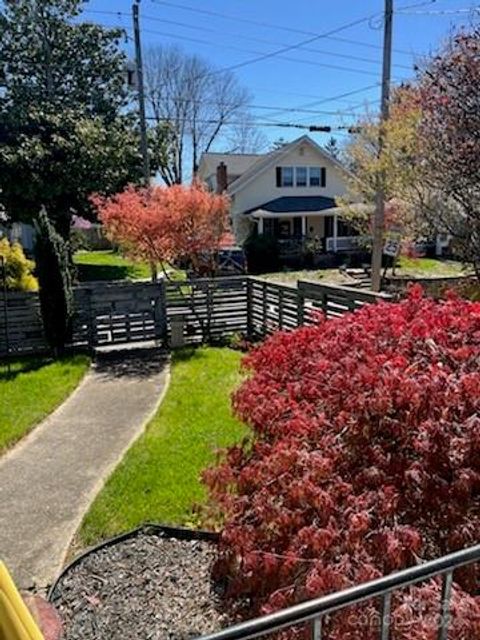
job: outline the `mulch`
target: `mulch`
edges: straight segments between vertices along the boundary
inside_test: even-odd
[[[56,587],[51,600],[62,617],[64,625],[64,640],[113,640],[118,639],[167,640],[182,640],[191,639],[223,628],[229,625],[226,615],[221,613],[219,598],[210,580],[210,570],[215,554],[215,543],[201,541],[189,541],[142,534],[136,537],[93,552],[82,560],[64,575]]]

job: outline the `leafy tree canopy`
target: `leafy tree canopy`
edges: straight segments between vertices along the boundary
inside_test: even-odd
[[[68,235],[72,213],[89,216],[93,212],[87,198],[92,192],[109,193],[117,191],[140,175],[137,129],[126,109],[129,97],[124,82],[125,57],[118,46],[122,31],[108,29],[92,24],[75,21],[84,3],[79,0],[7,0],[0,15],[0,53],[4,90],[0,100],[0,198],[10,218],[32,221],[43,205],[62,235]]]

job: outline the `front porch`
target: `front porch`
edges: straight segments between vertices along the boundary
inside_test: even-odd
[[[294,196],[277,198],[245,213],[254,221],[259,235],[276,239],[281,260],[297,260],[305,256],[316,256],[346,252],[351,252],[362,248],[364,240],[351,225],[341,217],[341,209],[337,207],[334,199],[321,196]]]
[[[357,232],[340,218],[339,214],[321,214],[313,215],[307,215],[294,214],[290,215],[259,215],[256,221],[258,234],[276,239],[281,259],[297,259],[307,255],[312,256],[350,252],[361,249],[365,240],[364,236],[359,236]]]

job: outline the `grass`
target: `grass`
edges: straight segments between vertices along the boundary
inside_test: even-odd
[[[407,276],[420,278],[424,277],[437,277],[458,276],[467,275],[469,271],[464,269],[462,263],[451,260],[442,260],[427,258],[413,258],[401,257],[396,270],[396,275],[400,277]],[[352,283],[352,279],[341,273],[337,267],[336,269],[316,269],[292,271],[286,271],[263,274],[260,277],[269,281],[295,285],[298,280],[315,280],[333,284],[348,285]],[[388,269],[387,276],[391,275],[391,269]]]
[[[120,254],[112,250],[106,250],[102,251],[78,251],[74,257],[74,262],[77,267],[78,275],[79,282],[105,281],[134,280],[148,280],[151,276],[150,266],[144,262],[136,262],[124,257]],[[171,280],[184,280],[186,276],[185,272],[181,270],[168,267],[168,273]]]
[[[200,473],[215,460],[215,450],[239,441],[246,433],[246,428],[231,415],[230,393],[241,381],[239,366],[241,354],[232,350],[216,348],[201,348],[196,350],[184,349],[173,353],[171,383],[161,407],[141,437],[132,447],[110,478],[90,509],[79,532],[78,541],[79,545],[87,545],[135,527],[147,521],[182,525],[192,523],[193,507],[205,502],[206,492],[200,480]]]
[[[80,251],[75,254],[74,261],[77,266],[78,274],[78,278],[80,282],[98,281],[149,279],[150,275],[150,269],[148,264],[139,262],[134,262],[111,250],[104,251]]]
[[[441,260],[429,258],[410,258],[403,256],[399,259],[398,275],[410,275],[418,277],[431,277],[454,276],[459,276],[466,275],[468,272],[460,262],[452,260]]]
[[[75,356],[55,361],[45,358],[25,358],[12,361],[10,376],[0,365],[0,396],[3,400],[0,404],[0,454],[13,445],[65,400],[78,384],[88,368],[89,360],[86,356]]]
[[[298,280],[309,280],[320,281],[327,283],[342,284],[346,284],[347,280],[345,276],[338,269],[308,269],[292,271],[285,270],[278,272],[266,273],[257,277],[273,282],[287,284],[295,286]]]

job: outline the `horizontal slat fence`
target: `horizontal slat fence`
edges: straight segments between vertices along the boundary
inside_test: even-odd
[[[10,353],[20,354],[25,353],[40,352],[46,349],[38,293],[7,292],[7,322],[5,322],[5,300],[2,292],[0,295],[0,355],[5,355],[7,351],[7,330]]]
[[[163,339],[166,332],[166,320],[164,290],[162,283],[104,283],[92,285],[83,285],[76,287],[74,291],[76,312],[74,322],[73,344],[78,345],[101,346]]]
[[[359,290],[352,288],[299,280],[296,287],[282,284],[272,283],[262,279],[249,278],[248,283],[249,332],[252,336],[261,337],[268,335],[278,330],[290,330],[302,325],[310,325],[314,323],[318,314],[323,313],[329,318],[338,317],[348,312],[357,310],[366,304],[374,303],[378,301],[391,299],[390,295]]]
[[[186,281],[161,281],[157,283],[94,283],[76,286],[74,290],[75,306],[73,345],[91,347],[155,340],[167,343],[172,334],[172,323],[178,321],[183,324],[184,340],[187,344],[217,342],[235,334],[245,334],[252,338],[262,338],[278,330],[291,330],[299,326],[312,324],[320,311],[330,318],[337,317],[373,302],[392,298],[386,294],[380,294],[352,288],[299,280],[297,287],[244,276],[209,279],[194,279]],[[8,333],[11,354],[40,352],[46,348],[43,332],[38,294],[9,292],[7,296]],[[3,297],[0,293],[0,355],[6,355],[6,339]]]
[[[165,294],[169,337],[172,322],[183,321],[185,334],[185,342],[190,343],[196,343],[214,341],[239,333],[246,333],[248,329],[247,322],[247,277],[228,277],[211,279],[197,279],[186,281],[169,281],[165,283]]]
[[[352,287],[348,287],[330,284],[326,284],[308,281],[298,281],[299,301],[299,306],[303,307],[302,324],[308,325],[313,323],[318,313],[321,312],[325,314],[328,319],[338,317],[361,308],[366,304],[370,304],[375,303],[381,300],[391,300],[391,296],[387,294],[361,290]]]
[[[299,299],[297,287],[280,284],[272,283],[262,279],[248,278],[248,310],[249,324],[248,331],[251,336],[263,337],[279,330],[290,330],[296,328],[299,324]]]

